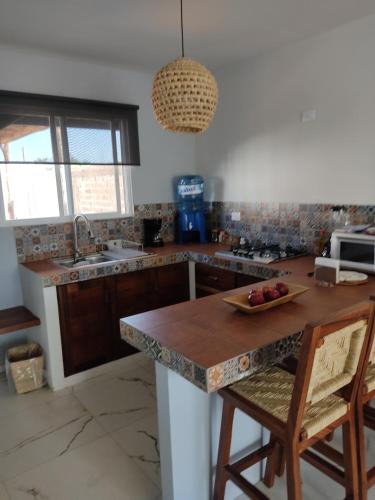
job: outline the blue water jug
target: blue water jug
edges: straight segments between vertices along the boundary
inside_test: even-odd
[[[178,213],[178,225],[177,238],[179,243],[199,242],[206,243],[206,235],[204,209],[204,181],[202,177],[197,175],[187,175],[178,178],[176,184],[176,197]]]

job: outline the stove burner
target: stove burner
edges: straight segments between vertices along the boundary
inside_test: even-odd
[[[266,244],[259,241],[250,242],[244,238],[241,238],[240,245],[231,248],[231,252],[217,252],[220,254],[231,255],[242,260],[252,260],[255,262],[269,263],[301,256],[307,254],[305,247],[294,247],[288,244],[284,249],[278,244]]]

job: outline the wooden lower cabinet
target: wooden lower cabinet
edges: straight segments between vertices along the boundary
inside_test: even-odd
[[[112,279],[113,286],[111,303],[112,309],[112,326],[114,333],[114,342],[113,359],[117,359],[131,354],[137,352],[135,348],[121,339],[119,319],[121,318],[148,311],[153,309],[153,276],[152,269],[148,269],[115,276]]]
[[[196,286],[196,297],[198,298],[245,286],[260,282],[263,280],[252,276],[246,275],[229,270],[217,268],[206,264],[197,263],[195,272]]]
[[[122,340],[120,335],[119,320],[124,317],[188,300],[189,296],[188,263],[179,263],[160,267],[64,285],[57,287],[64,366],[65,377],[133,353],[137,350]]]
[[[188,262],[173,264],[154,269],[155,273],[155,285],[154,308],[164,307],[189,300],[189,279]]]
[[[62,345],[65,377],[74,374],[110,361],[111,357],[111,334],[112,322],[110,302],[110,285],[109,278],[99,278],[92,280],[69,284],[57,287]]]

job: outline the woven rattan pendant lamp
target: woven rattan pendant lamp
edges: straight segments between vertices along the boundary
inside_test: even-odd
[[[155,76],[152,89],[152,101],[155,117],[163,128],[174,132],[197,133],[204,132],[209,126],[215,114],[218,98],[218,90],[216,80],[210,71],[198,62],[190,58],[185,57],[184,50],[183,11],[182,0],[180,0],[182,56],[161,68]]]

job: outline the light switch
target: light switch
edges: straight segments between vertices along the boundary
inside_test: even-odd
[[[231,220],[234,221],[240,221],[241,219],[241,212],[237,211],[239,212],[232,212],[231,215]]]

